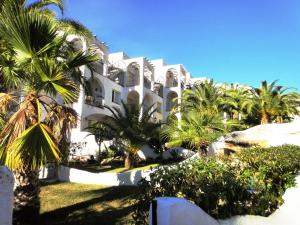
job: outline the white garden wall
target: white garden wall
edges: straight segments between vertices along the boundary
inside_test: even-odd
[[[14,178],[12,173],[7,167],[1,166],[0,167],[0,225],[11,225],[12,223],[12,219],[13,199],[13,194]]]
[[[268,217],[256,216],[249,215],[241,216],[235,216],[231,218],[224,220],[216,220],[214,219],[197,206],[186,200],[181,198],[165,198],[156,198],[157,202],[157,225],[285,225],[300,225],[299,212],[300,214],[300,175],[296,177],[297,186],[287,190],[283,197],[285,201],[283,205],[278,208],[273,214]],[[152,206],[151,208],[149,218],[149,224],[154,225],[152,219]]]
[[[131,185],[137,185],[139,181],[143,178],[149,178],[150,170],[143,170],[130,172],[114,173],[108,173],[110,172],[102,173],[93,173],[77,169],[67,167],[63,166],[60,166],[60,168],[58,172],[58,179],[61,181],[78,183],[89,184],[106,185],[110,186]]]
[[[187,200],[182,198],[169,197],[157,198],[157,209],[156,207],[157,215],[157,225],[219,225],[219,223],[200,208]],[[150,207],[149,225],[155,225],[152,219],[152,207]]]

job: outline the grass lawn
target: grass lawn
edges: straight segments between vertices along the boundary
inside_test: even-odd
[[[39,224],[44,225],[96,225],[131,224],[132,221],[131,214],[134,208],[134,204],[133,201],[138,194],[138,188],[130,186],[113,187],[70,183],[58,183],[44,186],[41,189],[41,220]]]

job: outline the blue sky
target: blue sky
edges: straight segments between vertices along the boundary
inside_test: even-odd
[[[300,0],[294,0],[151,0],[66,0],[66,6],[65,17],[70,17],[80,21],[95,33],[99,39],[107,43],[111,52],[124,51],[131,57],[144,56],[150,59],[164,58],[168,64],[182,63],[195,76],[206,76],[221,82],[235,82],[252,85],[258,85],[260,81],[265,79],[271,81],[278,79],[280,84],[300,88]]]

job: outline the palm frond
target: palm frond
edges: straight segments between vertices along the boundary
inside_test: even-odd
[[[50,161],[56,161],[60,159],[60,152],[55,142],[55,138],[53,137],[52,132],[50,128],[44,124],[40,123],[36,123],[36,124],[30,127],[23,132],[12,144],[7,147],[5,157],[5,164],[12,168],[17,169],[25,165],[28,167],[33,169],[38,168],[43,165]]]
[[[64,6],[65,4],[63,0],[38,0],[40,1],[36,1],[32,3],[28,4],[26,8],[29,10],[37,9],[40,10],[45,10],[44,8],[53,5],[51,6],[56,6],[61,10],[62,14],[64,10]]]
[[[62,30],[68,34],[71,34],[81,36],[88,40],[88,42],[93,42],[91,41],[95,38],[94,37],[90,30],[85,27],[84,25],[77,21],[70,19],[65,19],[67,18],[60,20],[59,25]]]

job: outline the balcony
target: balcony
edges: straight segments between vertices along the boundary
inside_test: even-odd
[[[163,98],[163,85],[159,83],[155,82],[153,86],[153,92],[155,93],[162,98]]]
[[[131,87],[140,85],[139,77],[138,76],[132,77],[133,76],[128,76],[127,81],[127,85],[125,86],[130,87]]]
[[[127,82],[126,86],[129,87],[136,86],[140,84],[140,68],[138,63],[134,62],[130,64],[127,68]]]
[[[181,81],[181,89],[183,90],[185,87],[185,85],[183,81]]]
[[[92,67],[94,71],[95,72],[99,74],[99,75],[103,75],[104,68],[103,64],[104,65],[102,60],[99,61],[94,63],[92,63]]]
[[[85,96],[85,104],[96,107],[100,108],[104,108],[104,100],[102,96],[96,96],[98,97],[90,96]]]

